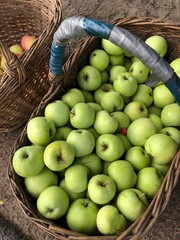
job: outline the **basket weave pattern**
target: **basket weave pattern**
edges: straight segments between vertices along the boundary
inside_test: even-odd
[[[0,52],[6,57],[7,63],[6,68],[0,80],[0,132],[11,131],[23,125],[27,121],[31,114],[38,105],[50,87],[48,76],[48,64],[50,52],[50,46],[52,42],[52,38],[55,31],[61,22],[62,14],[62,6],[60,0],[34,0],[30,1],[16,0],[10,0],[8,1],[2,0],[0,7],[0,17],[1,15],[0,24]],[[34,35],[38,38],[29,50],[23,52],[19,58],[18,58],[7,49],[14,44],[20,44],[21,36],[26,35]]]
[[[17,199],[22,210],[29,219],[42,229],[58,239],[91,240],[106,240],[104,239],[112,240],[133,239],[137,239],[151,228],[168,203],[172,192],[177,183],[180,171],[180,150],[173,160],[160,189],[151,202],[145,213],[131,225],[128,229],[116,236],[88,236],[71,231],[66,228],[63,219],[62,219],[55,223],[44,218],[40,215],[36,209],[35,204],[25,190],[22,179],[14,173],[11,162],[12,157],[16,150],[22,146],[27,145],[28,141],[26,133],[26,126],[17,140],[10,157],[8,172],[9,179],[13,192]],[[100,46],[101,43],[99,38],[94,37],[88,37],[83,39],[74,53],[73,52],[63,67],[64,75],[60,81],[52,83],[51,87],[47,95],[43,99],[41,103],[33,113],[30,119],[34,117],[42,114],[45,107],[49,102],[55,99],[59,99],[66,90],[76,86],[76,76],[79,70],[87,63],[90,52]],[[139,37],[144,40],[153,34],[158,34],[164,36],[167,40],[169,47],[166,60],[171,61],[180,55],[180,26],[178,25],[167,23],[155,19],[145,18],[129,18],[125,19],[115,19],[112,24],[125,28]]]

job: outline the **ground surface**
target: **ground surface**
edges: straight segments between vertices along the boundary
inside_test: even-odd
[[[63,0],[63,17],[65,18],[69,16],[82,14],[82,15],[105,20],[111,20],[117,17],[123,17],[121,18],[132,16],[144,17],[145,16],[158,18],[170,22],[180,22],[180,0],[122,0],[83,0],[85,1],[77,0]],[[16,200],[11,191],[7,177],[7,168],[8,156],[16,138],[22,129],[19,129],[11,133],[0,133],[0,240],[11,240],[15,239],[20,240],[55,240],[55,238],[49,235],[30,222],[28,218],[24,215],[18,205]],[[178,184],[174,190],[170,201],[164,212],[159,217],[152,229],[140,238],[144,240],[176,240],[180,239],[180,184]]]

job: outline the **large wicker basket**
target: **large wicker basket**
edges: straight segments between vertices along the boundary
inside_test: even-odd
[[[31,221],[44,230],[58,239],[91,240],[104,240],[138,239],[143,234],[149,231],[163,210],[164,210],[170,199],[172,191],[177,183],[180,171],[180,151],[177,153],[172,162],[169,170],[165,177],[161,187],[155,197],[154,197],[145,213],[131,225],[128,229],[116,236],[87,236],[67,229],[64,224],[63,220],[55,222],[45,219],[37,212],[34,201],[32,199],[25,190],[22,179],[15,174],[12,167],[12,159],[13,155],[17,149],[29,143],[26,134],[26,126],[17,140],[11,153],[8,170],[8,177],[14,194],[23,212],[29,219]],[[76,86],[76,75],[80,68],[86,64],[90,52],[94,49],[100,46],[100,39],[97,37],[87,37],[81,41],[80,45],[70,57],[63,67],[64,75],[60,82],[54,82],[51,86],[50,90],[36,110],[32,114],[30,119],[38,115],[42,115],[45,107],[49,102],[55,99],[60,98],[63,93],[69,88]],[[167,61],[170,61],[180,55],[180,25],[163,22],[159,20],[147,18],[128,18],[124,19],[117,19],[112,23],[130,31],[142,39],[144,39],[153,34],[159,34],[163,36],[167,39],[169,46],[169,50],[167,54]]]
[[[60,24],[62,16],[62,6],[60,0],[43,0],[45,1],[37,0],[28,1],[18,0],[7,0],[9,1],[2,0],[0,6],[0,52],[5,55],[7,62],[6,68],[0,80],[0,132],[11,131],[23,125],[28,119],[33,111],[39,104],[43,96],[45,95],[49,88],[48,70],[49,52],[50,46],[52,41],[52,37],[56,29]],[[28,35],[34,35],[38,38],[31,48],[27,50],[18,58],[7,49],[14,44],[20,44],[22,36],[27,34]]]

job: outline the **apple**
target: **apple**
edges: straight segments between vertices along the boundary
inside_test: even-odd
[[[67,194],[69,198],[70,202],[72,202],[77,199],[82,198],[84,198],[86,195],[86,191],[78,193],[71,191],[67,186],[66,181],[65,183],[65,178],[64,178],[60,181],[59,185]]]
[[[74,160],[75,156],[75,151],[73,147],[66,141],[60,140],[58,141],[54,141],[47,145],[47,146],[44,151],[44,162],[47,167],[53,171],[61,171],[71,165]]]
[[[72,88],[70,89],[65,93],[62,95],[61,100],[66,103],[69,107],[70,109],[74,107],[77,103],[81,102],[85,102],[85,98],[83,94],[80,89],[76,88]]]
[[[102,49],[96,49],[92,51],[89,57],[89,64],[94,67],[98,69],[101,72],[105,70],[109,64],[109,56],[106,51],[105,51]]]
[[[45,108],[44,112],[44,116],[48,119],[49,119],[54,122],[55,126],[57,127],[61,127],[65,125],[69,120],[69,108],[67,104],[61,100],[55,100],[55,101],[48,103]]]
[[[113,86],[115,90],[115,91],[119,92],[122,96],[129,97],[130,97],[134,94],[135,94],[136,91],[138,86],[137,80],[133,77],[131,73],[127,72],[122,72],[124,73],[120,73],[113,82]]]
[[[112,205],[106,205],[102,207],[101,207],[99,211],[98,212],[96,221],[99,232],[104,235],[114,235],[119,234],[119,233],[124,231],[127,227],[127,223],[125,217],[121,214],[119,212],[117,208]]]
[[[92,235],[97,229],[96,222],[97,214],[99,209],[97,205],[89,199],[87,198],[80,198],[71,203],[66,215],[66,221],[68,226],[71,230],[85,234]]]
[[[87,104],[92,107],[95,111],[95,113],[96,113],[101,110],[102,110],[102,109],[101,105],[95,102],[88,102]]]
[[[151,162],[149,154],[145,151],[143,147],[138,146],[134,146],[130,148],[129,148],[127,152],[126,151],[125,160],[126,160],[131,163],[131,164],[136,171],[140,171],[142,169],[146,167],[149,167]]]
[[[109,73],[106,69],[103,71],[99,73],[101,73],[102,83],[107,83],[109,79]]]
[[[124,106],[124,102],[122,97],[120,93],[115,91],[110,91],[112,92],[108,92],[103,95],[101,99],[100,104],[103,110],[105,110],[111,113],[111,112],[118,111],[122,110]]]
[[[3,70],[4,72],[6,64],[6,59],[3,54],[2,56],[1,54],[1,65],[0,66],[1,70]]]
[[[170,65],[174,70],[176,73],[176,74],[180,74],[180,57],[175,59],[170,63]]]
[[[91,127],[87,129],[93,136],[95,140],[96,141],[100,134],[93,128],[95,127]]]
[[[133,63],[137,61],[139,61],[141,60],[136,57],[136,56],[132,56],[131,59],[131,63]]]
[[[156,163],[155,161],[151,160],[151,162],[150,166],[156,168],[164,177],[168,171],[170,167],[170,164],[168,164],[164,165]]]
[[[174,127],[165,127],[163,128],[159,131],[159,132],[167,135],[174,139],[177,143],[180,148],[180,130],[178,128]]]
[[[92,92],[81,89],[82,94],[83,93],[85,100],[86,103],[90,102],[94,102],[94,97]]]
[[[22,47],[18,44],[15,44],[13,45],[9,48],[11,52],[12,52],[18,56],[20,56],[23,52],[23,51]]]
[[[130,188],[132,189],[126,189],[119,193],[118,197],[117,198],[117,207],[119,210],[125,217],[127,219],[131,222],[133,222],[137,220],[146,210],[147,209],[149,204],[144,192],[141,191],[135,188]]]
[[[158,131],[160,131],[164,126],[160,117],[155,114],[150,114],[149,113],[148,118],[151,119],[155,126]]]
[[[127,72],[126,68],[123,66],[117,65],[119,66],[115,66],[111,67],[109,79],[110,82],[113,82],[117,77],[120,73]]]
[[[147,106],[145,107],[149,107],[153,102],[153,91],[151,87],[144,84],[139,84],[137,88],[137,90],[133,96],[132,97],[132,101],[138,101],[143,103]]]
[[[94,101],[99,104],[100,104],[101,99],[104,94],[111,91],[114,91],[113,85],[109,83],[102,83],[98,89],[94,91]]]
[[[138,84],[145,83],[148,78],[149,72],[149,68],[144,65],[141,61],[136,61],[133,63],[132,64],[129,70],[129,71],[134,78],[136,78],[136,79],[138,83]]]
[[[98,174],[100,174],[102,171],[102,160],[96,155],[98,154],[92,153],[91,154],[81,157],[74,159],[76,160],[72,163],[75,164],[81,164],[85,166],[89,169],[89,175],[92,176]]]
[[[102,39],[102,46],[105,51],[110,55],[114,55],[118,56],[116,55],[121,55],[124,51],[124,49],[116,45],[110,41],[106,39]]]
[[[132,147],[132,145],[128,138],[127,137],[127,136],[121,133],[116,133],[116,137],[117,135],[121,140],[123,142],[124,148],[124,155],[128,150],[128,149]]]
[[[95,141],[94,137],[91,132],[85,129],[78,129],[76,130],[72,130],[69,134],[66,141],[72,146],[74,147],[75,151],[75,156],[77,157],[81,157],[90,154],[94,149],[95,145]]]
[[[124,113],[128,115],[128,116],[132,122],[137,119],[147,117],[148,115],[148,111],[146,105],[144,103],[137,101],[133,101],[129,103],[125,106],[124,111]]]
[[[34,43],[36,41],[37,37],[33,35],[24,35],[21,39],[21,45],[23,49],[23,50],[27,50],[30,49],[30,48]]]
[[[180,107],[177,103],[174,103],[167,105],[162,109],[161,114],[161,119],[163,124],[167,127],[171,126],[172,127],[180,127]]]
[[[78,193],[84,192],[87,188],[88,180],[88,169],[85,165],[77,164],[78,165],[73,165],[69,166],[65,172],[65,183],[68,189],[73,192]]]
[[[158,107],[153,104],[151,104],[147,109],[149,114],[152,114],[150,113],[155,114],[160,117],[161,115],[161,111],[162,109]]]
[[[152,199],[156,194],[160,188],[164,178],[163,176],[156,168],[152,167],[145,167],[139,171],[137,175],[137,179],[136,188],[143,192],[144,192],[148,199]]]
[[[53,121],[42,116],[36,116],[38,117],[31,118],[27,124],[27,136],[28,138],[33,144],[38,145],[48,145],[55,135],[56,131],[56,129],[55,125]]]
[[[37,174],[44,168],[43,153],[44,152],[43,149],[37,146],[33,146],[33,145],[31,146],[25,146],[21,147],[15,151],[15,152],[12,159],[12,165],[14,170],[18,175],[22,177],[26,177],[33,176]]]
[[[166,40],[163,36],[157,35],[152,36],[148,37],[145,41],[145,43],[153,49],[162,57],[164,57],[167,51],[168,47],[168,45]]]
[[[109,203],[114,197],[116,193],[116,185],[114,181],[110,176],[103,174],[98,174],[91,177],[88,183],[88,193],[89,197],[93,202],[97,204],[102,205]]]
[[[42,191],[46,188],[50,186],[56,186],[58,183],[58,178],[57,174],[49,169],[45,166],[39,173],[34,176],[31,176],[24,178],[24,183],[27,191],[32,197],[37,198],[38,198]]]
[[[37,200],[37,208],[41,215],[47,219],[56,220],[60,218],[65,215],[69,207],[69,199],[67,194],[61,187],[57,186],[51,186],[49,187],[48,187],[42,191]]]
[[[102,160],[111,162],[118,159],[123,155],[124,151],[124,146],[122,140],[117,136],[113,134],[101,134],[96,141],[96,153]]]
[[[104,110],[100,110],[100,111],[96,113],[96,115],[93,126],[94,128],[97,132],[97,133],[101,135],[101,134],[110,133],[115,133],[116,129],[117,131],[118,125],[118,120],[112,116],[111,115],[108,111]]]
[[[71,109],[70,114],[70,122],[73,127],[78,129],[82,128],[83,129],[91,127],[93,125],[95,117],[95,111],[89,104],[81,102],[82,103],[78,103]]]
[[[131,143],[135,146],[141,146],[143,147],[147,139],[151,137],[149,136],[155,135],[157,132],[157,130],[154,124],[151,119],[147,118],[141,118],[134,120],[129,126],[127,130],[127,136]]]
[[[81,89],[88,91],[93,91],[95,90],[101,85],[102,81],[101,75],[99,70],[93,66],[89,65],[85,65],[78,73],[77,78],[77,82]]]
[[[121,132],[119,131],[124,128],[128,128],[128,126],[129,126],[131,122],[129,117],[125,112],[121,111],[114,111],[116,112],[112,112],[111,115],[112,116],[118,120],[119,126],[117,130],[117,131]]]
[[[61,140],[66,140],[68,135],[69,135],[69,133],[74,129],[72,128],[67,126],[63,126],[63,127],[56,128],[56,133],[52,141]]]
[[[167,105],[174,103],[175,103],[175,99],[174,97],[168,88],[163,84],[160,85],[155,87],[153,91],[153,93],[154,105],[162,109],[163,108]]]
[[[133,167],[130,162],[123,160],[117,160],[110,163],[110,165],[108,167],[108,175],[115,181],[116,185],[117,191],[120,192],[125,189],[131,188],[135,186],[137,180],[137,176],[135,172]]]
[[[112,66],[117,66],[125,64],[124,63],[124,54],[119,54],[121,55],[109,55],[109,64],[112,68]]]
[[[174,139],[167,135],[162,133],[158,133],[149,137],[146,141],[144,147],[145,147],[145,151],[150,155],[154,162],[164,165],[171,163],[174,157],[178,151],[178,145],[176,141]]]

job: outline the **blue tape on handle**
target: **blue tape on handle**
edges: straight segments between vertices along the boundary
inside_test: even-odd
[[[93,36],[97,36],[97,37],[109,39],[109,37],[111,33],[111,32],[114,27],[112,24],[102,21],[95,19],[93,19],[85,18],[83,22],[83,26],[84,30],[89,34],[87,35]]]
[[[177,103],[180,105],[180,80],[176,74],[174,73],[171,79],[164,83],[166,86],[171,92],[175,98]]]
[[[62,71],[63,58],[65,49],[65,46],[56,46],[53,42],[51,48],[50,62],[49,64],[51,72],[56,76],[60,75]]]

